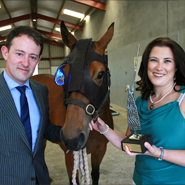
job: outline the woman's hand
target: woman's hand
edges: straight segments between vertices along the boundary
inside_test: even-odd
[[[127,144],[125,147],[125,151],[124,153],[130,156],[143,155],[147,155],[155,157],[158,157],[156,158],[160,157],[161,153],[161,151],[159,147],[158,149],[155,145],[151,145],[147,142],[145,142],[144,145],[147,149],[147,150],[144,154],[140,153],[136,153],[130,152],[129,146]]]
[[[92,132],[93,129],[99,132],[103,132],[107,130],[107,127],[105,123],[102,119],[98,117],[96,122],[94,124],[93,118],[91,121],[89,125],[89,130],[91,130]]]
[[[150,145],[147,141],[146,143],[145,141],[144,146],[148,149],[144,154],[158,158],[160,157],[161,153],[161,149],[156,147],[155,145]]]

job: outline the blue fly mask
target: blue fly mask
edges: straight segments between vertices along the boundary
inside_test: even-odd
[[[100,113],[103,107],[108,100],[108,98],[110,91],[110,73],[108,67],[107,61],[105,56],[103,57],[97,53],[93,50],[92,45],[93,44],[92,39],[82,39],[77,41],[74,46],[70,54],[66,58],[64,62],[58,68],[55,75],[55,83],[58,85],[63,85],[64,89],[65,98],[64,103],[65,105],[70,104],[74,104],[79,106],[85,109],[86,113],[93,116],[95,122]],[[96,85],[92,79],[89,72],[89,67],[92,61],[97,61],[103,64],[106,70],[105,73],[102,85],[100,86]],[[79,92],[85,95],[89,100],[91,104],[86,105],[85,103],[80,100],[74,99],[69,98],[69,92]],[[64,66],[68,63],[70,67],[70,71],[68,76],[66,79],[64,72]]]

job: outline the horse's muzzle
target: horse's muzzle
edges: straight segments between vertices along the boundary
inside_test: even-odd
[[[61,130],[61,137],[60,135],[63,145],[64,143],[64,148],[65,146],[66,150],[72,150],[77,151],[84,148],[86,144],[88,136],[87,135],[84,131],[80,131],[80,132],[76,138],[70,139],[66,138],[66,137],[63,130]]]

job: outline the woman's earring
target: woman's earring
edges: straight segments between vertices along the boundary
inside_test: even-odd
[[[176,80],[176,73],[174,76],[174,83]]]

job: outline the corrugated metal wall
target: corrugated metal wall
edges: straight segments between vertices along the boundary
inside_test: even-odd
[[[6,66],[6,62],[3,57],[1,51],[0,54],[0,73],[3,72]]]
[[[57,67],[63,62],[64,52],[64,48],[57,46],[52,45],[44,44],[44,48],[41,61],[39,62],[38,73],[41,74],[47,73],[47,74],[49,73],[50,75],[50,73],[54,75],[54,71],[51,70],[51,68],[55,66],[56,67],[57,65]],[[48,58],[51,57],[50,59]]]
[[[38,69],[50,69],[50,64],[49,60],[41,60],[38,65]]]
[[[62,60],[52,60],[52,66],[58,66],[63,63],[64,59],[60,59]]]
[[[51,48],[51,57],[63,57],[64,55],[64,49],[60,47],[52,45],[51,44],[50,50]]]
[[[42,56],[43,57],[49,57],[49,44],[46,44],[44,43],[43,51]]]

